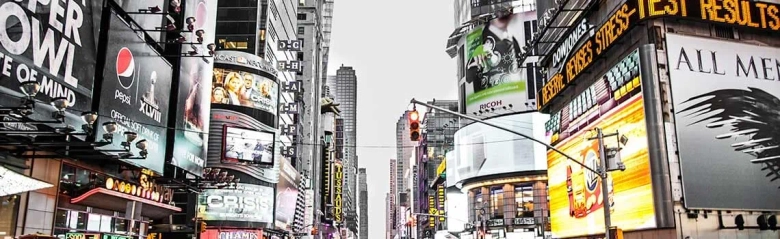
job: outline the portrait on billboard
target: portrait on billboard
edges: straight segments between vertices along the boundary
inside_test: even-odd
[[[274,160],[274,154],[273,154],[275,134],[272,132],[266,132],[246,129],[228,126],[224,126],[224,139],[223,162],[261,164],[273,164]]]
[[[777,64],[780,48],[776,48],[673,34],[667,34],[668,57],[671,88],[675,117],[685,205],[690,208],[780,210],[780,200],[766,200],[766,198],[780,198],[780,181],[776,180],[780,174],[780,137],[777,133],[780,129],[780,88]]]
[[[128,152],[116,153],[122,161],[160,173],[163,171],[164,158],[167,141],[167,129],[168,109],[172,70],[171,65],[151,46],[138,36],[125,21],[112,12],[110,22],[111,27],[108,33],[108,42],[106,50],[106,60],[104,68],[100,102],[98,110],[97,126],[107,122],[116,122],[118,129],[110,146],[111,149],[125,149],[121,144],[125,139],[120,136],[127,132],[133,132],[137,134],[137,139],[132,144],[145,139],[147,154],[144,160],[131,159],[126,156],[141,156],[136,148],[132,146]],[[106,133],[104,127],[97,127],[97,135],[102,135]]]
[[[274,80],[259,75],[241,71],[216,68],[214,70],[212,85],[211,103],[241,106],[257,109],[277,115],[277,108],[279,89],[278,85]]]
[[[525,12],[516,14],[510,14],[492,19],[485,24],[476,27],[466,35],[465,40],[465,101],[467,114],[493,108],[500,109],[504,107],[510,107],[515,111],[527,111],[536,109],[531,104],[535,102],[534,91],[534,86],[536,75],[532,68],[528,68],[520,59],[526,39],[530,39],[531,32],[536,18],[535,12]],[[532,74],[528,74],[530,69]]]
[[[612,224],[626,231],[656,228],[656,220],[650,170],[650,160],[644,102],[639,71],[639,51],[634,51],[612,67],[592,85],[576,96],[558,112],[553,115],[547,125],[548,139],[552,139],[551,144],[579,162],[575,162],[552,150],[547,152],[552,237],[571,237],[604,233],[603,212],[606,205],[610,205]],[[623,142],[615,137],[605,137],[603,144],[607,147],[620,148],[619,153],[626,170],[610,171],[606,188],[602,188],[602,178],[579,164],[587,165],[592,168],[600,167],[599,141],[591,139],[595,136],[593,128],[600,128],[606,134],[617,133],[621,136],[625,136],[628,140]],[[603,191],[607,191],[607,199],[603,195]],[[574,228],[570,225],[583,225]]]
[[[207,130],[209,123],[209,114],[211,107],[210,101],[213,67],[213,62],[198,58],[180,58],[178,102],[184,105],[183,109],[177,110],[173,157],[171,159],[171,164],[199,176],[201,175],[204,167],[207,149]],[[208,20],[216,18],[216,2],[203,0],[187,0],[184,11],[186,16],[195,16],[197,20],[194,24],[195,29],[213,33],[217,22]],[[181,50],[186,53],[194,47],[200,52],[207,52],[206,46],[213,42],[213,38],[203,38],[202,44],[186,45]],[[184,33],[187,38],[193,39],[197,38],[196,32]]]
[[[235,188],[213,189],[205,189],[198,195],[197,216],[206,221],[232,221],[255,222],[271,223],[274,212],[274,189],[270,187],[243,183],[238,183]]]

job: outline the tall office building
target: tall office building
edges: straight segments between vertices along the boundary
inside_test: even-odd
[[[389,184],[390,188],[388,196],[387,218],[386,223],[387,221],[386,229],[389,238],[393,238],[395,236],[396,222],[396,210],[397,212],[396,204],[396,200],[398,196],[397,192],[397,185],[398,181],[397,179],[399,175],[397,173],[398,169],[396,163],[398,162],[394,159],[390,159],[389,168],[390,179]]]
[[[408,116],[409,111],[405,111],[402,115],[397,122],[396,127],[396,147],[397,155],[396,159],[397,161],[396,168],[397,166],[396,172],[397,176],[396,189],[398,193],[403,192],[407,189],[405,186],[406,184],[404,180],[403,173],[409,167],[407,163],[413,152],[413,148],[416,144],[415,142],[411,141],[408,128],[409,127]]]
[[[344,152],[345,173],[344,177],[345,183],[345,209],[347,227],[354,232],[358,230],[357,203],[357,175],[358,159],[356,155],[356,148],[353,146],[357,144],[356,135],[357,97],[357,77],[355,71],[352,67],[341,65],[341,67],[337,70],[335,80],[332,84],[336,86],[335,91],[336,102],[340,104],[341,113],[340,117],[344,120],[344,126],[343,130],[345,143]]]
[[[386,220],[385,233],[385,239],[391,239],[392,237],[392,226],[391,228],[392,215],[391,210],[392,212],[392,206],[391,202],[392,198],[391,193],[386,193],[385,202],[385,216]]]
[[[368,191],[366,169],[364,168],[359,168],[358,172],[359,190],[359,235],[358,239],[368,239],[368,206]]]

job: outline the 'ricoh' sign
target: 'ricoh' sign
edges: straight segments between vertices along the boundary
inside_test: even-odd
[[[45,102],[56,97],[67,97],[70,106],[78,110],[87,110],[90,103],[95,67],[95,29],[93,21],[93,9],[99,9],[102,1],[88,0],[77,1],[71,0],[20,0],[14,1],[0,0],[0,51],[0,75],[6,80],[0,80],[0,86],[18,92],[19,82],[36,81],[42,85],[38,98]]]

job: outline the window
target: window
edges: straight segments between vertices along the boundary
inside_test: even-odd
[[[307,18],[307,14],[305,13],[298,13],[297,16],[297,20],[306,20]]]
[[[300,61],[304,61],[304,53],[302,52],[297,52],[297,60]]]
[[[305,34],[305,28],[301,26],[299,26],[298,29],[297,33],[300,35]]]
[[[503,209],[504,203],[504,191],[502,187],[498,186],[499,187],[492,187],[490,191],[490,211],[491,219],[503,219],[504,215]]]
[[[515,188],[515,202],[517,206],[517,212],[516,217],[534,217],[533,209],[534,211],[533,196],[533,186],[530,184],[524,184],[522,185],[517,185]]]

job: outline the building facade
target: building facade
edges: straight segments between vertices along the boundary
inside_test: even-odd
[[[358,158],[356,154],[357,133],[356,129],[357,109],[357,76],[353,68],[343,65],[337,70],[334,85],[335,94],[336,100],[340,105],[342,112],[340,116],[344,121],[343,133],[344,141],[347,146],[343,148],[345,165],[346,171],[345,176],[346,188],[345,205],[346,210],[345,212],[347,220],[346,223],[352,232],[357,232],[358,228],[357,203],[358,190],[357,189],[357,180]]]
[[[582,128],[600,128],[607,134],[618,132],[623,140],[617,141],[614,136],[605,138],[606,147],[615,149],[624,168],[610,173],[614,188],[612,194],[612,225],[622,229],[625,238],[711,238],[727,236],[773,238],[779,235],[764,222],[775,221],[780,204],[774,201],[750,200],[746,198],[771,198],[780,194],[775,183],[765,176],[778,174],[777,160],[750,153],[755,149],[761,152],[765,145],[760,142],[743,144],[732,140],[754,140],[763,136],[745,131],[741,116],[763,123],[763,113],[751,110],[780,95],[780,87],[773,81],[759,80],[776,78],[759,70],[753,72],[749,62],[753,61],[758,70],[766,62],[773,62],[780,45],[779,30],[763,9],[778,8],[777,2],[742,2],[740,8],[742,21],[728,21],[719,8],[724,5],[684,1],[667,4],[664,11],[640,1],[588,2],[578,6],[547,5],[549,10],[536,40],[541,66],[546,67],[546,84],[541,88],[538,109],[552,116],[546,126],[551,144],[559,148],[586,147],[593,142],[575,139],[587,132]],[[593,219],[586,209],[552,206],[552,236],[581,238],[604,233],[603,222]],[[563,157],[549,153],[551,205],[571,205],[580,199],[569,198],[559,185],[567,183],[551,176],[572,169],[572,190],[576,193],[583,191],[578,181],[581,175],[576,166],[567,166]],[[605,42],[602,34],[613,26],[615,17],[628,12],[626,23]],[[589,220],[595,222],[594,226],[578,231],[570,230],[561,225]],[[578,60],[577,53],[594,50],[588,61],[576,66],[568,63]],[[627,174],[643,182],[628,189],[625,182],[617,183]],[[579,14],[556,16],[556,12],[573,8],[582,9]],[[587,25],[596,35],[582,34],[575,29]],[[645,192],[642,197],[624,198],[637,190]],[[622,216],[630,211],[634,215],[642,215],[628,220]],[[748,104],[737,103],[746,98],[757,99]],[[548,44],[558,39],[567,44]],[[572,55],[556,54],[570,50]],[[572,210],[572,216],[561,215]],[[733,124],[725,119],[738,119]],[[721,185],[728,180],[729,186]]]
[[[358,170],[359,194],[358,198],[359,214],[359,239],[368,239],[368,215],[369,202],[368,195],[368,187],[366,169],[364,168],[359,168]]]
[[[387,221],[386,229],[388,234],[390,238],[394,238],[396,234],[397,218],[397,207],[396,209],[398,199],[397,188],[397,184],[398,182],[397,177],[400,176],[396,173],[397,169],[397,161],[394,159],[390,159],[389,166],[389,177],[390,179],[389,184],[390,188],[388,196]]]

